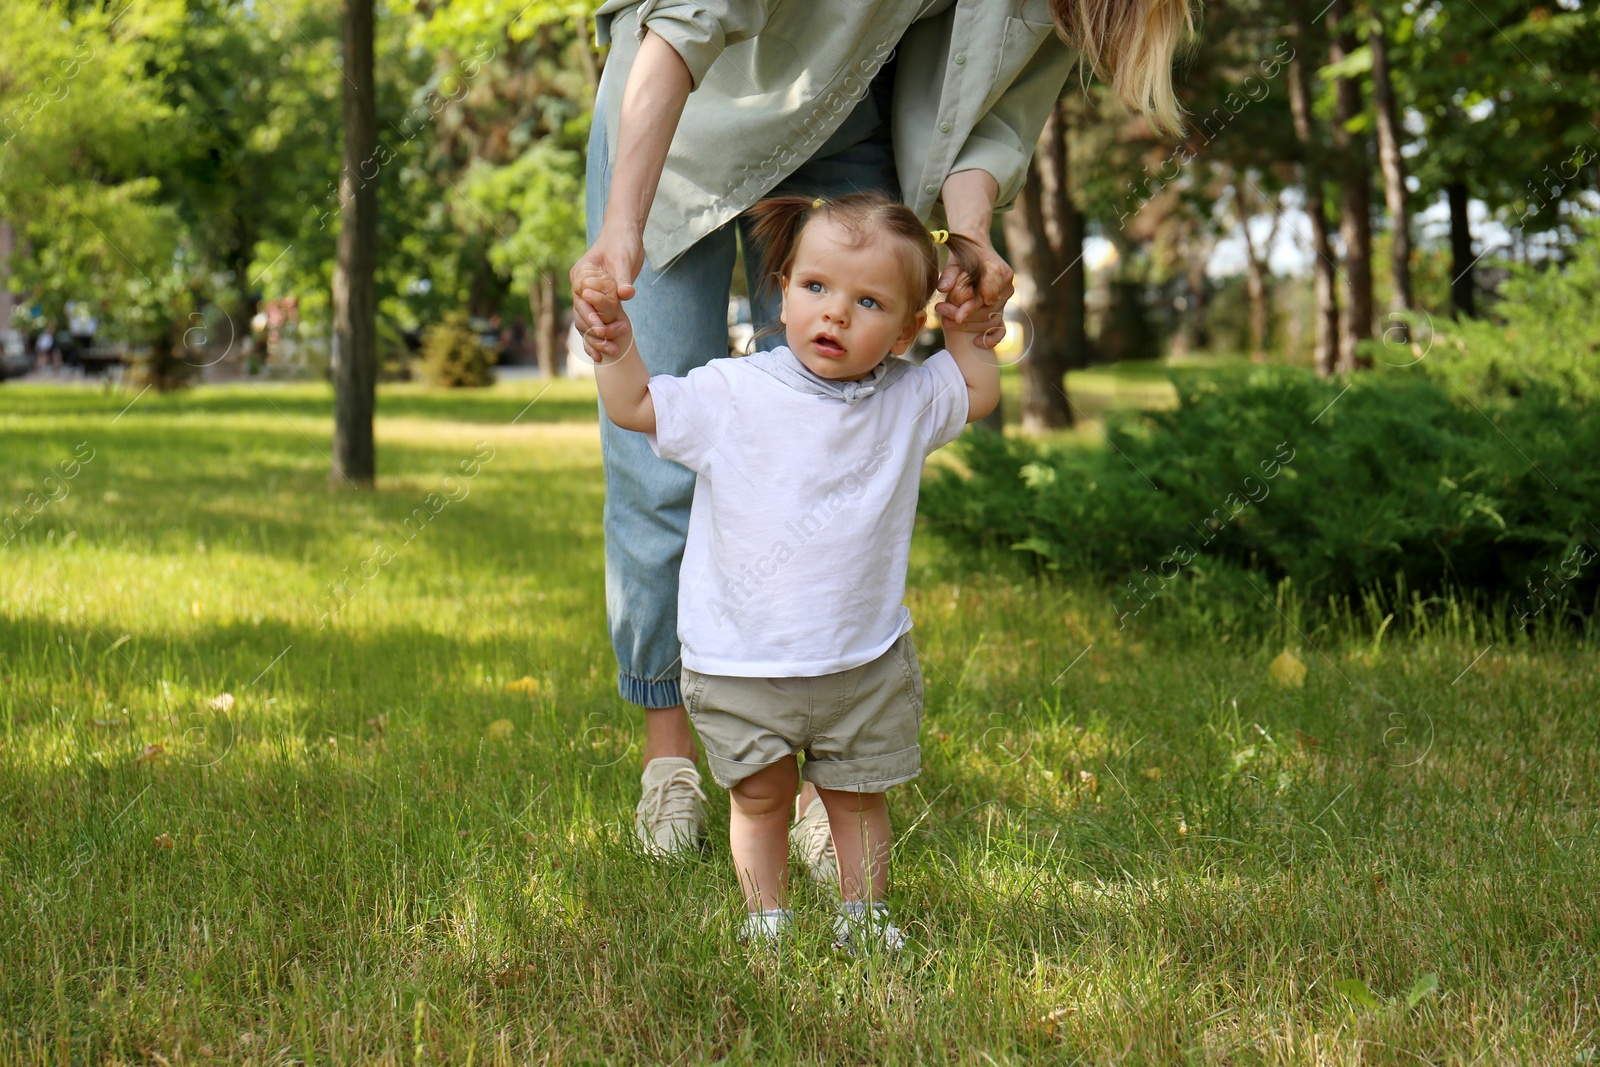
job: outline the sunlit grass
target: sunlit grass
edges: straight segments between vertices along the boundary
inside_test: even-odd
[[[1121,629],[1096,590],[1031,581],[1002,559],[976,567],[919,538],[909,596],[928,685],[923,777],[896,792],[895,904],[920,946],[895,964],[850,962],[827,948],[827,897],[801,889],[802,934],[782,959],[753,958],[734,941],[738,905],[725,842],[715,833],[704,861],[660,866],[628,847],[641,717],[617,699],[604,619],[600,469],[592,385],[515,383],[477,394],[388,389],[380,401],[380,490],[328,491],[329,400],[324,386],[244,387],[140,398],[81,389],[0,389],[1,506],[54,496],[0,552],[0,1060],[7,1062],[609,1062],[1580,1063],[1594,1060],[1600,992],[1594,882],[1600,765],[1593,644],[1537,644],[1457,620],[1403,641],[1280,626],[1272,640],[1182,637],[1155,611]],[[1280,688],[1266,664],[1288,646],[1308,667],[1303,688]],[[45,479],[85,441],[95,457],[52,491]]]

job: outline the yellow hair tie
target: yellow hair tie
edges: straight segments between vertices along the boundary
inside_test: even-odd
[[[824,204],[824,198],[819,197],[814,199],[811,205],[813,209],[820,209]]]
[[[930,231],[930,235],[933,241],[937,245],[941,245],[946,243],[949,237],[949,231],[942,229]]]

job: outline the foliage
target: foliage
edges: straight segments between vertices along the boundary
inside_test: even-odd
[[[419,377],[428,384],[438,387],[481,387],[494,384],[493,354],[481,343],[469,324],[465,314],[455,313],[425,330],[418,368]]]
[[[172,260],[176,246],[175,213],[150,171],[163,165],[173,142],[158,132],[174,115],[160,98],[162,58],[182,21],[182,4],[174,0],[154,0],[119,10],[52,0],[45,3],[0,5],[0,217],[17,229],[18,245],[34,251],[0,266],[14,290],[32,293],[43,314],[58,317],[68,299],[94,301],[109,334],[128,305],[148,306],[147,292]]]
[[[1120,613],[1137,610],[1177,581],[1249,600],[1286,578],[1312,603],[1400,586],[1427,596],[1468,587],[1485,600],[1520,596],[1597,538],[1587,519],[1600,512],[1600,478],[1589,459],[1600,452],[1600,413],[1534,397],[1487,413],[1454,402],[1443,388],[1416,370],[1364,375],[1345,383],[1322,381],[1306,370],[1277,368],[1176,376],[1180,405],[1171,411],[1111,416],[1104,451],[970,434],[957,447],[968,471],[941,471],[926,486],[922,509],[935,528],[959,545],[1008,547],[1027,554],[1045,568],[1114,584]],[[1579,608],[1593,605],[1600,567],[1582,567],[1562,595]]]
[[[1590,220],[1577,223],[1582,239],[1575,244],[1564,264],[1514,264],[1490,319],[1455,323],[1435,345],[1423,364],[1434,378],[1481,406],[1534,393],[1546,393],[1565,403],[1600,405],[1600,221]]]
[[[526,294],[542,273],[564,278],[566,269],[585,249],[583,165],[581,154],[542,140],[504,167],[477,163],[466,173],[456,212],[464,225],[489,229],[497,236],[489,251],[489,258],[499,272],[510,277],[514,288]]]

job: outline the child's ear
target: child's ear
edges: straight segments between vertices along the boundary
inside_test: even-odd
[[[786,317],[787,293],[788,278],[779,275],[780,305],[780,324],[787,326]]]
[[[918,310],[908,319],[907,324],[895,341],[891,348],[891,352],[896,355],[902,355],[909,349],[925,325],[924,311]]]

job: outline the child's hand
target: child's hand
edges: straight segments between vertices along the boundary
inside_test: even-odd
[[[996,304],[977,304],[971,308],[963,321],[959,321],[950,314],[958,307],[978,295],[959,285],[950,295],[950,301],[939,303],[941,327],[946,336],[946,347],[950,347],[959,339],[969,341],[982,348],[992,348],[1005,336],[1005,325],[1003,317],[1004,302]]]
[[[590,325],[608,324],[615,321],[621,313],[621,304],[615,279],[603,269],[593,265],[580,263],[575,269],[572,281],[574,293],[583,295],[599,318],[599,322],[590,321]]]
[[[623,309],[615,279],[598,268],[581,265],[573,281],[575,294],[590,306],[593,312],[588,322],[582,324],[585,351],[596,364],[617,359],[627,351],[632,339],[631,323]]]

